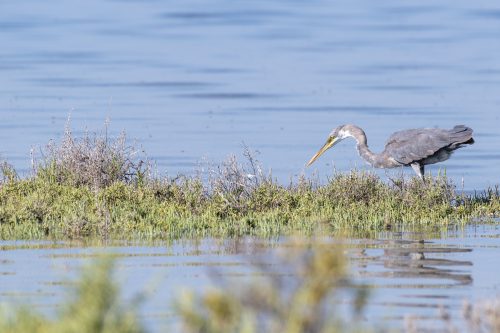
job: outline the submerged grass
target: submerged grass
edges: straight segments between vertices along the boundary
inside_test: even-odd
[[[224,162],[194,176],[161,177],[153,176],[149,162],[141,151],[126,141],[125,135],[115,138],[108,137],[107,130],[92,134],[86,133],[82,139],[75,138],[68,127],[60,143],[51,142],[42,153],[41,161],[34,161],[32,175],[21,178],[7,162],[0,163],[0,238],[7,239],[31,238],[71,238],[94,237],[135,238],[170,238],[208,236],[231,236],[252,235],[271,236],[294,233],[334,232],[339,229],[363,232],[386,229],[401,225],[415,227],[442,227],[450,223],[467,222],[474,218],[496,215],[500,212],[499,188],[491,189],[479,194],[469,195],[457,193],[455,187],[445,175],[426,178],[426,183],[402,177],[387,183],[370,172],[352,171],[348,173],[336,173],[323,185],[316,179],[300,178],[286,185],[278,183],[270,174],[266,174],[252,153],[245,147],[243,164],[232,155]]]

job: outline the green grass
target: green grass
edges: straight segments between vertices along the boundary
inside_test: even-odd
[[[500,214],[499,189],[491,189],[473,196],[457,193],[455,187],[445,175],[426,178],[426,184],[414,178],[410,179],[400,178],[385,182],[370,172],[353,171],[346,173],[334,173],[326,183],[322,184],[316,179],[301,178],[286,185],[278,183],[270,174],[265,174],[260,165],[246,148],[242,164],[233,155],[219,165],[211,166],[207,171],[196,176],[179,176],[172,178],[154,176],[149,162],[138,149],[128,145],[124,135],[114,139],[107,136],[106,131],[100,134],[87,134],[81,139],[74,138],[68,129],[60,144],[50,143],[40,161],[34,160],[32,174],[21,178],[7,162],[0,163],[0,239],[81,238],[119,238],[166,239],[203,236],[226,237],[247,235],[272,236],[296,233],[305,234],[347,232],[366,233],[394,228],[441,228],[453,223],[466,223],[475,218],[485,218]]]
[[[35,238],[80,238],[84,237],[143,238],[172,238],[206,236],[230,236],[253,235],[270,236],[294,233],[312,234],[316,232],[331,233],[339,230],[364,231],[382,230],[399,226],[418,227],[442,227],[452,223],[465,223],[476,217],[485,217],[500,213],[500,203],[498,191],[490,191],[474,197],[455,194],[453,187],[445,177],[429,178],[426,185],[414,179],[398,186],[385,183],[373,174],[360,172],[334,175],[325,185],[315,185],[308,180],[285,186],[269,180],[248,188],[225,191],[211,188],[196,178],[152,180],[139,184],[130,184],[118,181],[97,190],[87,186],[79,186],[57,182],[40,173],[30,178],[9,180],[0,185],[0,237],[4,239]]]

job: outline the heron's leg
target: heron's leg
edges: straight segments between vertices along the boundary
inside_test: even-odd
[[[412,163],[411,166],[412,168],[420,179],[423,181],[424,181],[424,165],[419,163]]]

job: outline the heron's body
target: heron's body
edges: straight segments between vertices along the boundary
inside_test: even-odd
[[[342,125],[333,130],[324,146],[311,159],[308,164],[312,164],[316,159],[328,149],[343,139],[350,137],[354,138],[357,143],[357,149],[361,157],[374,167],[379,168],[392,168],[402,166],[411,166],[419,177],[423,179],[424,169],[425,165],[437,163],[447,160],[455,150],[466,145],[475,143],[472,137],[473,130],[463,125],[458,125],[449,130],[434,128],[426,128],[412,129],[395,132],[391,135],[386,143],[384,150],[380,154],[372,153],[368,147],[366,135],[362,129],[355,125]]]

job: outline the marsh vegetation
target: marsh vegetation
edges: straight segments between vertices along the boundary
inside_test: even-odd
[[[464,194],[443,174],[433,177],[428,175],[424,184],[419,179],[402,176],[384,181],[373,173],[354,170],[346,173],[334,172],[326,182],[302,176],[285,184],[278,183],[264,168],[249,149],[245,147],[242,162],[230,155],[222,164],[208,166],[193,175],[159,176],[143,151],[127,141],[125,133],[116,138],[107,136],[107,128],[97,133],[86,132],[82,138],[75,138],[68,126],[61,142],[50,142],[33,161],[31,174],[22,177],[4,160],[0,168],[0,237],[4,239],[105,237],[126,238],[171,238],[205,236],[232,236],[251,235],[270,236],[294,233],[311,234],[318,232],[352,231],[360,233],[402,227],[425,227],[438,228],[453,223],[461,223],[498,214],[500,210],[499,189],[495,188],[471,195]]]

